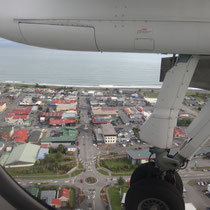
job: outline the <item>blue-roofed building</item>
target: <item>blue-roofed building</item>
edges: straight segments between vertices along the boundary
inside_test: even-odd
[[[40,148],[39,152],[38,152],[36,160],[40,160],[45,158],[45,155],[49,153],[49,148]]]
[[[4,142],[0,141],[0,152],[2,150],[4,146]]]

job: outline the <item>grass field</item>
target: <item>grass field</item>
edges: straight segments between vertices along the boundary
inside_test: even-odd
[[[158,97],[158,93],[152,92],[144,92],[144,96],[148,98],[157,98]]]
[[[78,175],[83,171],[81,170],[76,170],[71,173],[71,177],[73,177]]]
[[[132,170],[131,172],[125,173],[111,173],[112,176],[131,176],[133,172]]]
[[[105,168],[106,168],[115,173],[127,173],[132,171],[137,167],[133,165],[132,165],[130,160],[127,158],[118,158],[116,159],[112,159],[102,160],[100,161],[100,165]]]
[[[81,162],[79,162],[78,168],[81,169],[83,169],[83,166]]]
[[[123,194],[123,193],[127,192],[128,188],[128,186],[125,186],[121,187],[121,190],[120,189],[120,187],[116,186],[112,187],[108,189],[108,194],[110,199],[112,210],[119,210],[123,209],[121,207],[121,202]]]
[[[98,169],[98,172],[104,175],[108,175],[110,174],[106,171],[102,169]]]
[[[70,193],[69,206],[73,209],[75,206],[75,189],[73,188],[71,188]]]

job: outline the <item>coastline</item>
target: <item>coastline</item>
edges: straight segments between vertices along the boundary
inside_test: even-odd
[[[124,85],[126,86],[118,85],[68,85],[58,84],[40,83],[32,83],[17,81],[4,81],[0,83],[2,84],[6,84],[27,86],[31,87],[34,86],[38,86],[55,87],[60,87],[77,88],[92,88],[103,89],[108,88],[119,89],[123,88],[121,89],[160,89],[161,87],[161,85],[142,86],[132,86]]]
[[[131,86],[125,85],[126,86],[118,85],[68,85],[58,84],[40,83],[35,83],[16,81],[1,81],[0,84],[8,84],[13,85],[17,87],[28,88],[55,88],[53,89],[60,88],[67,88],[86,89],[90,89],[88,90],[95,89],[135,89],[139,89],[151,91],[152,90],[159,92],[160,88],[161,90],[161,85],[157,85],[139,86],[135,86],[129,85]],[[188,91],[193,92],[203,92],[207,93],[210,91],[206,90],[197,88],[188,87]]]

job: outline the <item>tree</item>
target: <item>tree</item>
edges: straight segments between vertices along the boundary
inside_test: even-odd
[[[58,148],[57,146],[57,151],[61,153],[65,153],[65,147],[61,144],[59,144]]]
[[[123,178],[124,177],[119,177],[119,179],[117,181],[118,185],[124,185],[125,181]]]
[[[37,82],[35,85],[35,88],[38,88],[39,86],[39,84]]]
[[[32,102],[35,103],[37,101],[35,97],[32,97]]]
[[[62,157],[62,153],[59,151],[57,152],[55,157],[57,158],[55,159],[60,159]]]

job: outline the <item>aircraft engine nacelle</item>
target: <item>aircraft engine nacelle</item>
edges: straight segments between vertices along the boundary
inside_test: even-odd
[[[95,0],[61,0],[18,0],[14,1],[10,0],[0,0],[0,37],[18,42],[41,47],[66,50],[93,51],[128,52],[161,53],[194,54],[210,54],[210,5],[209,1],[203,0],[199,1],[195,0],[180,0],[169,2],[166,0],[131,0],[117,0],[113,1]]]

